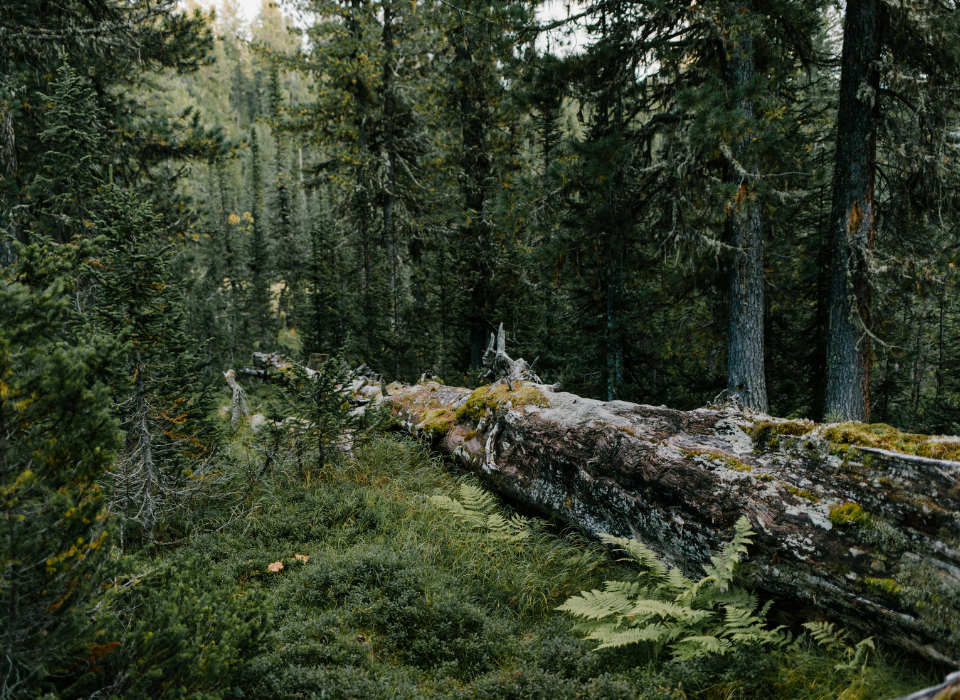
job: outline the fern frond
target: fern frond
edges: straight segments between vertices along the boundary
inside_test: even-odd
[[[847,647],[846,651],[847,663],[839,663],[834,666],[834,669],[840,671],[854,671],[866,665],[870,651],[876,650],[872,637],[869,637],[857,643],[855,647]]]
[[[640,595],[644,595],[647,590],[646,588],[641,589],[639,584],[635,582],[617,581],[606,581],[604,584],[604,590],[610,593],[615,593],[620,594],[628,598],[632,598]]]
[[[690,589],[694,582],[683,575],[679,568],[676,567],[669,570],[664,578],[663,585],[664,589],[668,589],[673,593],[678,593],[682,591]]]
[[[485,518],[482,514],[467,508],[460,502],[443,495],[435,495],[430,498],[431,503],[453,514],[454,516],[468,524],[471,528],[478,529],[483,528],[485,524]]]
[[[811,636],[819,645],[827,648],[842,647],[847,647],[847,634],[845,630],[835,630],[835,623],[818,621],[803,623],[802,626],[809,631]]]
[[[530,536],[531,532],[529,526],[529,521],[525,518],[519,516],[515,516],[508,518],[504,518],[500,513],[491,513],[487,518],[485,526],[491,539],[512,542],[516,542],[525,539]]]
[[[747,545],[753,544],[750,537],[756,534],[751,528],[749,521],[746,517],[741,517],[735,524],[733,540],[723,546],[720,556],[711,557],[712,565],[705,565],[706,578],[712,580],[720,591],[725,591],[732,581],[734,568],[739,563],[740,555],[747,553]]]
[[[615,537],[605,534],[601,534],[599,539],[606,544],[616,545],[633,559],[640,563],[643,567],[656,576],[664,576],[667,572],[667,567],[659,560],[654,552],[635,539]]]
[[[577,595],[573,596],[556,608],[578,617],[597,620],[616,615],[625,615],[632,608],[632,603],[628,597],[619,592],[592,590],[594,591],[584,591]]]
[[[634,643],[647,642],[656,644],[664,641],[670,636],[671,630],[664,626],[655,624],[640,628],[626,629],[619,631],[603,628],[595,631],[587,638],[602,642],[597,649],[619,647]]]
[[[458,489],[460,499],[465,509],[474,513],[486,515],[495,512],[497,506],[496,499],[489,493],[480,487],[469,483],[462,483]]]
[[[497,511],[497,503],[495,498],[481,488],[472,484],[464,483],[459,486],[460,501],[441,495],[432,496],[430,500],[435,505],[449,512],[475,530],[485,531],[490,539],[496,541],[517,542],[528,538],[532,532],[529,519],[519,516],[505,517]]]
[[[689,626],[698,625],[714,616],[714,612],[707,610],[695,610],[685,606],[657,600],[637,600],[635,604],[626,614],[630,616],[645,619],[656,616],[666,619],[676,620],[684,623]]]
[[[708,635],[686,637],[671,645],[670,649],[674,657],[680,660],[686,660],[709,654],[725,654],[733,648],[732,643],[725,639]]]
[[[575,627],[600,644],[600,648],[647,642],[654,645],[654,655],[666,647],[679,659],[726,652],[735,647],[754,644],[782,646],[793,638],[782,626],[770,631],[763,623],[770,608],[769,602],[758,612],[759,600],[756,594],[732,584],[735,568],[754,534],[746,517],[736,523],[734,537],[705,568],[707,576],[696,582],[685,577],[678,568],[671,569],[657,559],[651,550],[635,540],[602,536],[603,542],[617,546],[647,570],[633,582],[606,582],[604,591],[588,591],[572,597],[558,608],[581,619]]]

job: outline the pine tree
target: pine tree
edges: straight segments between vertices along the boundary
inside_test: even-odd
[[[104,494],[99,485],[112,463],[119,443],[107,387],[98,380],[116,359],[117,343],[86,331],[71,337],[66,321],[71,281],[55,275],[48,286],[37,288],[0,279],[0,483],[3,513],[0,519],[0,633],[5,659],[0,671],[0,698],[38,696],[49,690],[51,677],[70,676],[69,666],[89,654],[95,640],[99,614],[95,607],[110,571],[110,536]],[[34,246],[17,252],[30,260],[55,260],[70,256],[70,251]],[[22,279],[40,280],[36,268],[13,272]]]
[[[926,243],[940,239],[939,231],[949,224],[957,172],[933,164],[947,160],[942,133],[956,124],[956,102],[952,95],[960,75],[960,28],[952,11],[932,5],[914,9],[887,6],[872,0],[856,0],[846,5],[837,120],[837,134],[832,204],[828,225],[831,244],[825,414],[833,420],[870,420],[870,371],[873,329],[873,290],[879,266],[874,248],[879,223],[887,218],[898,239],[892,254],[909,258],[914,251],[937,255]],[[878,150],[888,159],[886,197],[877,197],[876,179],[880,166]],[[939,219],[933,227],[925,226],[926,212],[939,210]],[[908,241],[919,237],[920,245]]]
[[[338,315],[336,307],[337,303],[334,227],[327,192],[321,191],[319,205],[310,237],[310,250],[304,280],[306,288],[301,308],[298,314],[298,325],[303,331],[304,355],[317,354],[329,354],[340,345],[341,337]]]
[[[251,230],[246,252],[249,278],[247,288],[246,311],[251,331],[252,346],[261,350],[267,349],[268,344],[275,335],[271,313],[270,279],[269,272],[271,268],[269,252],[264,227],[266,212],[263,199],[261,154],[256,127],[252,127],[250,134],[250,162],[251,184],[250,188],[252,219]]]
[[[284,282],[279,300],[279,308],[281,316],[292,316],[300,282],[302,253],[293,215],[289,190],[290,181],[285,162],[286,153],[281,133],[284,115],[282,91],[278,64],[274,61],[270,66],[269,81],[267,95],[270,123],[274,136],[275,158],[275,200],[273,230],[273,236],[277,250],[276,258],[278,270]]]
[[[202,389],[199,380],[200,362],[193,352],[197,344],[185,334],[185,320],[179,291],[170,279],[168,269],[170,247],[157,247],[157,222],[148,205],[141,203],[136,196],[111,183],[101,189],[102,204],[96,226],[105,240],[98,264],[101,270],[94,313],[98,328],[125,342],[124,352],[114,370],[112,389],[125,440],[117,468],[113,471],[112,503],[123,517],[125,541],[151,542],[159,536],[159,527],[170,524],[170,515],[204,484],[204,478],[219,435],[209,420],[211,410],[209,389]]]

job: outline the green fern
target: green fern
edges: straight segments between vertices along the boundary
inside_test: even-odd
[[[834,666],[835,670],[841,671],[845,670],[852,671],[866,666],[870,652],[875,650],[875,645],[872,637],[866,638],[855,644],[851,644],[849,634],[844,630],[836,630],[834,623],[826,622],[807,622],[802,625],[817,643],[831,651],[840,653],[844,660]]]
[[[492,495],[476,485],[465,483],[459,486],[459,501],[442,495],[432,496],[430,500],[435,505],[448,511],[465,523],[473,530],[484,532],[488,538],[495,541],[516,542],[523,540],[531,535],[530,519],[515,515],[505,518],[498,510],[497,501]]]
[[[687,659],[710,654],[725,654],[740,645],[765,645],[780,648],[790,642],[792,636],[781,627],[768,629],[765,622],[771,603],[760,608],[756,594],[733,585],[734,572],[741,554],[746,553],[753,532],[746,517],[736,522],[734,537],[705,568],[706,575],[698,581],[689,580],[676,568],[670,569],[656,558],[655,553],[636,540],[601,535],[603,541],[617,546],[642,567],[635,582],[607,581],[603,590],[585,591],[567,600],[559,609],[579,618],[577,626],[587,637],[600,642],[599,648],[618,647],[636,643],[647,643],[656,656],[667,650],[677,659]]]

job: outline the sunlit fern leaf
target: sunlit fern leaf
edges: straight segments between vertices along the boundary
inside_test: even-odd
[[[460,502],[443,495],[435,495],[430,499],[433,504],[448,511],[460,520],[464,521],[472,528],[477,529],[484,528],[486,521],[485,516],[481,513],[468,509]]]
[[[617,593],[627,597],[633,597],[639,594],[643,595],[647,589],[642,590],[639,584],[635,582],[619,581],[608,581],[604,583],[606,592],[613,593]]]
[[[620,647],[636,643],[646,642],[656,644],[661,644],[669,642],[673,631],[668,627],[661,625],[649,625],[642,628],[634,628],[617,631],[606,629],[598,629],[588,636],[588,638],[601,642],[597,649]]]
[[[556,609],[567,612],[576,617],[597,620],[625,614],[633,607],[633,603],[629,597],[618,591],[594,591],[584,591],[570,598]],[[610,622],[616,623],[616,619]]]
[[[673,568],[668,571],[665,578],[664,583],[672,589],[678,592],[688,590],[691,586],[693,582],[683,575],[679,568]]]
[[[528,520],[520,516],[515,516],[508,518],[504,518],[500,513],[492,513],[487,516],[486,525],[487,530],[491,539],[512,542],[516,542],[529,537],[531,533]]]
[[[493,495],[489,493],[480,487],[469,483],[464,483],[459,486],[459,494],[460,500],[466,509],[475,513],[487,515],[496,511],[497,507],[497,502]]]
[[[606,544],[615,545],[628,554],[631,558],[636,560],[645,568],[655,575],[665,575],[667,572],[667,568],[657,557],[655,553],[637,540],[625,538],[615,537],[605,534],[601,534],[599,539]]]
[[[645,619],[656,616],[666,619],[678,620],[692,625],[696,625],[713,616],[712,611],[698,611],[682,605],[678,605],[670,602],[655,600],[641,600],[636,601],[634,605],[628,610],[627,615]]]

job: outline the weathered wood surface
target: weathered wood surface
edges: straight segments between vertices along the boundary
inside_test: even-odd
[[[586,399],[542,385],[514,382],[515,392],[499,382],[491,394],[429,382],[413,386],[391,384],[386,401],[406,430],[433,436],[436,446],[473,471],[492,488],[590,532],[635,537],[688,574],[699,574],[701,565],[730,537],[735,520],[746,514],[758,534],[743,570],[750,584],[777,597],[782,608],[809,617],[819,611],[831,619],[930,659],[956,667],[960,652],[960,463],[902,455],[884,450],[851,450],[846,460],[832,454],[822,426],[809,425],[810,434],[778,438],[777,448],[762,452],[750,434],[758,420],[731,409],[686,412],[619,401],[605,402]],[[841,523],[836,508],[852,503],[846,510],[862,521]]]
[[[960,697],[960,672],[954,672],[947,676],[944,683],[912,693],[911,695],[900,698],[897,700],[955,700]]]

